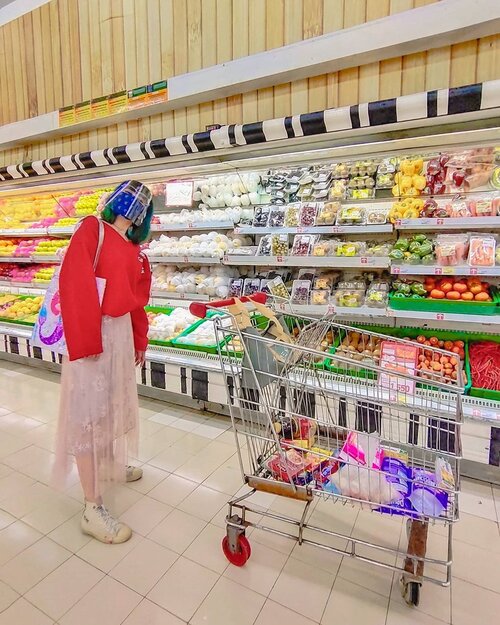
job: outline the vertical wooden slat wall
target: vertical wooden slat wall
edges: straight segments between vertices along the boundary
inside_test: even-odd
[[[199,69],[422,6],[438,0],[84,0],[54,0],[0,28],[0,125],[51,111],[59,107]],[[65,138],[0,152],[0,163],[5,164],[198,130],[209,124],[240,123],[396,96],[419,91],[494,79],[500,77],[500,36],[494,36],[396,58],[203,103],[186,108]]]

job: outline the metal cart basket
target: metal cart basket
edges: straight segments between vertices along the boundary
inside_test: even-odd
[[[462,375],[461,358],[434,346],[382,335],[336,323],[328,318],[317,320],[272,310],[272,304],[265,307],[266,295],[258,294],[252,298],[213,303],[209,307],[226,306],[227,313],[213,316],[230,412],[243,479],[252,490],[230,502],[223,551],[230,562],[241,567],[252,554],[245,530],[255,527],[373,564],[400,572],[402,594],[409,605],[417,605],[423,580],[446,586],[451,582],[452,527],[458,516],[458,508]],[[311,525],[307,520],[319,497],[343,504],[360,506],[373,514],[404,515],[407,519],[407,547],[390,547]],[[257,490],[305,502],[300,520],[252,506],[248,499]],[[447,530],[446,557],[432,558],[426,552],[428,525],[441,523]],[[326,537],[343,539],[344,548],[324,543]],[[192,304],[192,312],[204,317],[207,305]],[[431,565],[424,574],[424,565]]]

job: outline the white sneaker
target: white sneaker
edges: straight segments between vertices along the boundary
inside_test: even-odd
[[[123,543],[129,540],[132,534],[131,528],[115,519],[103,505],[99,505],[95,503],[87,502],[86,503],[81,522],[81,528],[84,533],[89,535],[104,543],[111,544],[116,544]]]
[[[142,468],[136,467],[132,465],[127,465],[126,470],[126,482],[134,482],[140,480],[143,476],[143,472]]]

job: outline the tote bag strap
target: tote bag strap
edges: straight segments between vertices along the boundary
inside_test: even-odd
[[[104,225],[101,219],[95,217],[98,222],[99,231],[98,236],[98,243],[94,259],[93,268],[95,273],[100,255],[104,239]]]

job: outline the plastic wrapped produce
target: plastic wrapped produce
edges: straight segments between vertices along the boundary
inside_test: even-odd
[[[294,280],[292,284],[292,288],[291,303],[297,305],[307,305],[309,302],[309,296],[311,289],[311,281],[307,280]]]
[[[337,306],[354,308],[363,306],[365,292],[364,290],[344,289],[339,288],[335,293],[335,302]]]
[[[284,225],[290,228],[299,226],[300,203],[293,203],[295,204],[290,204],[286,207]]]
[[[302,206],[300,211],[299,224],[302,227],[311,227],[315,225],[317,211],[317,207],[316,203],[304,203]]]
[[[358,241],[345,241],[334,244],[334,254],[337,256],[351,257],[360,256],[364,254],[366,250],[366,243]]]
[[[297,256],[306,256],[310,255],[313,245],[317,237],[313,235],[295,235],[293,243],[292,251],[292,255]]]
[[[257,252],[257,256],[270,256],[272,251],[272,235],[264,235],[260,240]]]
[[[285,208],[281,206],[273,206],[270,212],[267,226],[272,228],[276,227],[283,227],[285,218]]]
[[[435,251],[437,263],[442,266],[454,266],[466,263],[469,246],[469,236],[466,234],[442,234],[437,236],[435,246]]]
[[[340,202],[328,201],[330,202],[321,203],[318,208],[316,219],[316,226],[333,225],[335,222],[337,214],[341,207]]]
[[[272,235],[271,242],[271,254],[274,256],[287,256],[289,252],[288,235],[284,234],[279,235]]]
[[[473,267],[491,267],[495,265],[495,259],[496,239],[490,236],[474,235],[470,237],[469,265]]]
[[[364,207],[350,206],[345,206],[338,212],[336,221],[337,225],[362,225],[366,223],[366,213]]]

